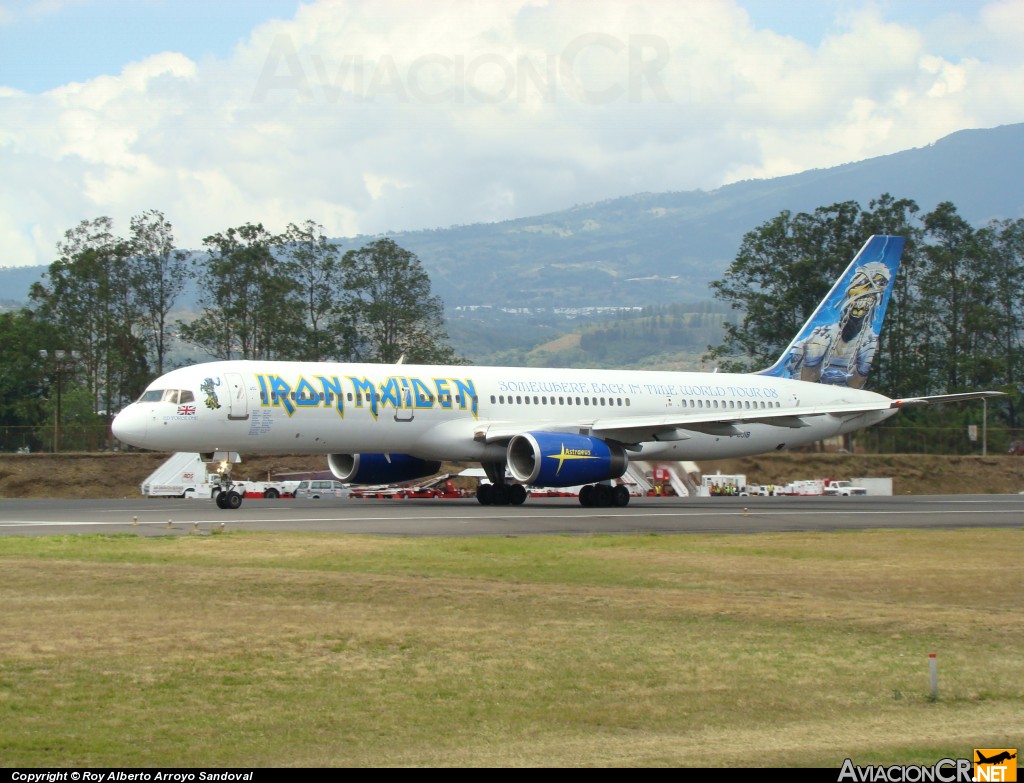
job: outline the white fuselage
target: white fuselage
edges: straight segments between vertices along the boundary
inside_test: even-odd
[[[627,444],[634,458],[680,460],[713,459],[754,454],[801,445],[875,424],[896,412],[884,396],[862,390],[760,375],[599,370],[246,361],[224,361],[177,369],[156,380],[140,400],[117,415],[113,430],[119,439],[137,447],[166,451],[266,453],[399,453],[432,460],[484,461],[501,459],[509,436],[532,431],[591,433]]]

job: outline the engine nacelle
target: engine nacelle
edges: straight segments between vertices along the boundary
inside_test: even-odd
[[[515,436],[510,442],[507,451],[507,464],[512,475],[518,482],[549,487],[560,487],[580,485],[616,478],[624,474],[628,465],[628,458],[623,447],[593,437],[566,433],[534,432]]]
[[[441,463],[437,461],[429,461],[402,454],[329,454],[328,465],[332,473],[342,482],[364,484],[383,484],[400,482],[433,475],[440,471]]]

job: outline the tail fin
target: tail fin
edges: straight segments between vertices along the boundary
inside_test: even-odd
[[[875,235],[869,239],[775,364],[757,374],[860,388],[865,384],[878,345],[878,336],[893,287],[905,241],[904,237]]]

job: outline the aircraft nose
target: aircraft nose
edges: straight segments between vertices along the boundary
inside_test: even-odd
[[[147,429],[147,419],[138,408],[137,404],[132,404],[116,415],[111,425],[114,436],[121,442],[143,448]]]

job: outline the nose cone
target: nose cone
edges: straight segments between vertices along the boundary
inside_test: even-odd
[[[139,404],[132,404],[117,414],[112,423],[112,431],[115,437],[122,442],[137,447],[145,447],[148,417],[139,408]]]

